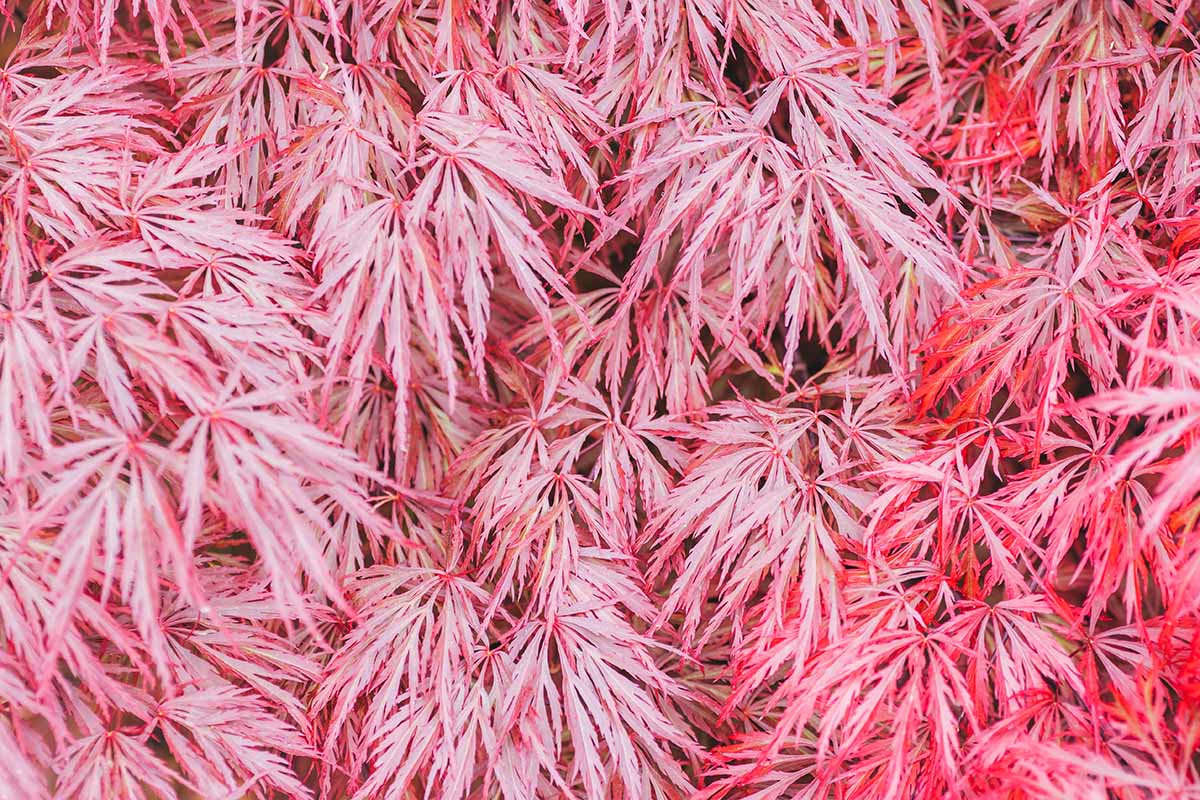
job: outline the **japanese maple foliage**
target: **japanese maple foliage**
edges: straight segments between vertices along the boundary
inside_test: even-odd
[[[362,800],[780,798],[1200,798],[1200,19],[1200,7],[1177,0],[257,0],[0,0],[0,800]]]

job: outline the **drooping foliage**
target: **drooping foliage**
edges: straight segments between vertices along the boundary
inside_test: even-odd
[[[1200,798],[1200,10],[1188,0],[116,0],[0,0],[0,797],[45,800],[587,799]]]

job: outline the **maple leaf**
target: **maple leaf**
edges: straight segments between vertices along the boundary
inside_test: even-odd
[[[794,613],[799,621],[789,630],[795,662],[802,664],[826,635],[836,635],[841,614],[840,579],[843,549],[863,536],[862,513],[873,500],[872,484],[856,478],[854,473],[872,469],[882,458],[906,454],[911,442],[889,429],[888,385],[858,387],[859,397],[852,399],[850,386],[841,399],[816,392],[786,398],[774,404],[735,403],[714,409],[714,418],[684,434],[707,444],[660,505],[643,542],[658,542],[650,563],[652,576],[669,570],[675,574],[659,619],[684,611],[681,629],[685,639],[706,638],[727,618],[761,601],[757,635],[769,639]],[[707,598],[714,593],[721,599],[699,629]]]
[[[1200,283],[1196,9],[1173,1],[806,0],[177,0],[0,0],[0,735],[0,792],[44,800],[532,798],[681,798],[1195,797],[1200,729],[1200,480]]]

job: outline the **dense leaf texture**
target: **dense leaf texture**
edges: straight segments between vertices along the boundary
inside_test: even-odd
[[[0,797],[27,800],[533,800],[1081,798],[1200,798],[1200,39],[1200,8],[1179,0],[0,0]]]

